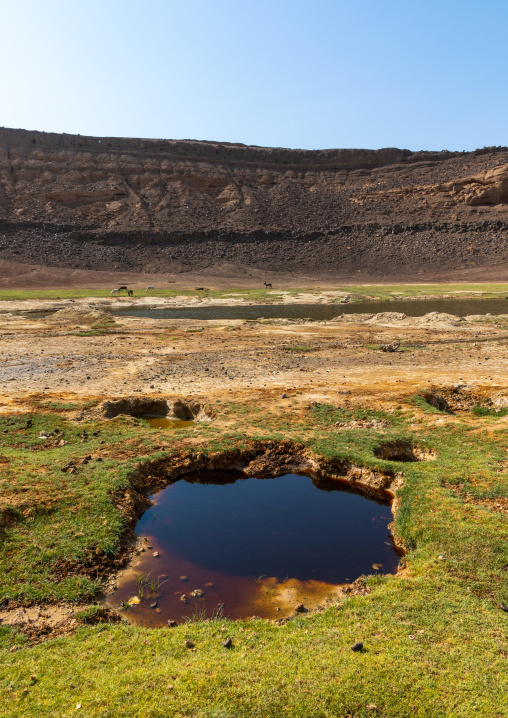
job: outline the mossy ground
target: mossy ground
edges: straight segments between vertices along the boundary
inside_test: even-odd
[[[114,558],[119,550],[126,519],[113,503],[113,496],[129,486],[129,476],[138,462],[181,450],[210,451],[245,445],[251,438],[290,439],[324,456],[346,457],[362,465],[402,472],[405,486],[398,492],[397,531],[409,548],[397,576],[368,576],[369,596],[345,598],[322,613],[311,614],[278,626],[266,621],[196,621],[171,629],[145,629],[125,624],[85,625],[73,635],[30,646],[23,635],[8,627],[0,628],[2,716],[68,716],[135,717],[198,716],[204,718],[308,716],[508,716],[508,615],[499,609],[499,601],[508,602],[508,529],[505,515],[473,502],[508,497],[508,475],[505,468],[508,440],[503,417],[471,411],[448,417],[427,411],[409,400],[386,412],[359,406],[340,408],[327,403],[301,407],[292,396],[276,405],[215,402],[216,421],[168,433],[152,431],[142,420],[120,417],[111,421],[73,421],[75,406],[34,405],[32,414],[3,415],[0,419],[0,459],[2,507],[6,510],[0,549],[0,595],[6,601],[86,600],[98,595],[103,577],[73,576],[57,579],[54,569],[61,561],[84,562],[96,550]],[[373,454],[379,443],[399,438],[436,451],[436,459],[409,463],[378,460]],[[381,419],[389,426],[382,432],[367,428],[337,429],[335,424],[353,419]],[[76,473],[63,473],[61,468],[75,460]],[[362,640],[364,651],[352,653],[351,644]],[[233,649],[222,647],[226,637],[233,638]],[[195,643],[195,651],[184,646],[186,638]],[[473,501],[461,500],[466,491]]]

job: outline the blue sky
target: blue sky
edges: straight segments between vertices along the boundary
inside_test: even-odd
[[[0,0],[0,126],[95,135],[205,139],[271,146],[314,148],[343,147],[469,150],[489,145],[508,145],[508,3],[504,0],[427,0],[423,2],[391,0],[260,0],[250,3],[239,0],[70,0]]]

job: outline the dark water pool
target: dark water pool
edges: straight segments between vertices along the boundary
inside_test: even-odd
[[[422,316],[427,313],[437,311],[463,316],[470,314],[508,314],[508,300],[502,299],[440,299],[438,300],[425,300],[353,303],[349,304],[299,304],[210,306],[178,308],[150,308],[131,305],[129,307],[111,310],[114,315],[140,317],[158,319],[184,319],[209,320],[275,318],[329,320],[343,313],[358,313],[402,312],[410,316]]]
[[[341,489],[343,485],[331,480],[323,484],[324,490],[319,490],[308,476],[289,474],[273,479],[246,478],[242,475],[209,473],[186,477],[154,495],[155,505],[144,514],[137,527],[137,534],[145,539],[146,551],[119,582],[119,588],[108,599],[115,606],[139,597],[140,583],[143,594],[139,603],[127,609],[131,618],[144,625],[160,625],[170,619],[179,621],[197,611],[205,612],[210,616],[221,604],[225,617],[240,618],[255,615],[273,618],[291,613],[298,602],[319,602],[335,591],[337,585],[353,580],[362,574],[396,571],[398,557],[391,542],[388,525],[392,518],[390,506]]]

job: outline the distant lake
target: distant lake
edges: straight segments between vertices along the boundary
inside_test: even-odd
[[[471,314],[508,314],[508,299],[476,299],[436,299],[428,300],[367,302],[344,304],[277,304],[213,306],[215,305],[184,307],[152,308],[133,305],[108,311],[117,316],[128,316],[144,318],[161,319],[226,320],[235,319],[254,320],[260,318],[266,319],[273,318],[329,320],[341,314],[361,313],[400,312],[415,317],[434,311],[464,316]]]

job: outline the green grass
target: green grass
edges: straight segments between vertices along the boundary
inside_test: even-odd
[[[486,298],[498,298],[502,295],[508,295],[508,283],[465,283],[463,284],[414,284],[337,286],[333,289],[351,294],[353,301],[360,301],[366,298],[372,298],[382,300],[402,299],[410,297],[420,297],[429,295],[441,297],[443,296],[458,297],[474,296]],[[202,292],[195,289],[182,289],[158,288],[149,295],[145,295],[143,289],[135,290],[135,297],[175,297],[226,298],[233,295],[247,301],[268,302],[280,301],[284,296],[279,288],[268,290],[261,288],[248,288],[212,289]],[[110,298],[110,289],[63,289],[59,290],[0,290],[0,300],[48,299],[53,300],[74,299],[90,297],[103,298]],[[321,292],[322,288],[311,288],[291,289],[286,292],[291,296]],[[331,291],[328,287],[322,291]]]
[[[401,472],[405,483],[398,493],[397,532],[410,550],[403,558],[404,572],[394,576],[374,575],[365,578],[372,593],[335,602],[322,612],[299,617],[281,627],[262,620],[232,622],[222,619],[207,622],[198,615],[176,629],[145,629],[123,624],[102,623],[98,607],[84,609],[77,635],[53,639],[32,648],[17,631],[0,626],[0,687],[7,717],[84,715],[105,718],[121,716],[152,718],[194,716],[201,718],[381,716],[435,718],[508,715],[508,617],[498,607],[499,600],[508,603],[508,527],[505,515],[462,501],[464,491],[477,498],[508,497],[508,475],[501,471],[508,451],[508,433],[498,427],[498,413],[458,415],[459,423],[436,426],[418,403],[392,413],[369,408],[346,408],[320,404],[306,409],[229,403],[219,405],[235,423],[234,431],[209,431],[218,427],[198,425],[196,452],[219,451],[247,445],[252,438],[290,439],[327,458],[345,457],[366,468]],[[101,577],[55,580],[52,568],[61,561],[82,561],[96,549],[114,557],[124,522],[111,497],[126,489],[135,464],[186,447],[186,431],[163,434],[169,447],[154,454],[153,442],[162,440],[142,422],[125,418],[74,424],[58,414],[0,415],[1,504],[13,507],[0,535],[0,597],[23,601],[91,598],[101,587]],[[399,438],[436,451],[436,460],[407,463],[380,460],[373,451],[382,442]],[[383,433],[372,429],[336,430],[335,422],[374,418],[389,423]],[[63,464],[104,450],[103,462],[91,461],[72,474],[61,473]],[[50,446],[38,436],[42,431],[63,432],[67,445]],[[349,647],[360,639],[365,651],[354,654]],[[227,651],[222,645],[226,637],[233,638],[233,648]],[[185,639],[193,640],[195,652],[184,647]]]

